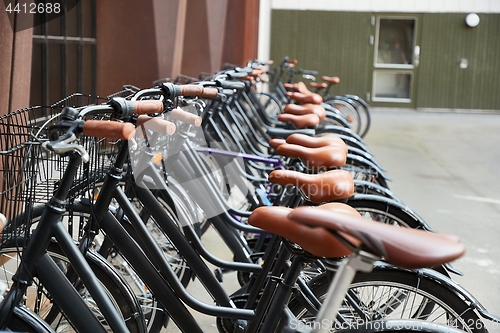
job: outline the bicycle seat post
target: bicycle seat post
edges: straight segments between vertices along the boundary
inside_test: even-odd
[[[364,251],[358,251],[341,264],[336,272],[333,280],[329,287],[326,299],[324,301],[317,316],[311,333],[326,333],[330,332],[346,294],[357,272],[370,272],[373,268],[375,262],[380,259],[379,257]]]

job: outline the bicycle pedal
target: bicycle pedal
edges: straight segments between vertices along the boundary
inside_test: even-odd
[[[218,281],[218,282],[222,283],[223,281],[223,274],[222,269],[218,268],[217,267],[214,271],[214,275],[215,277]]]

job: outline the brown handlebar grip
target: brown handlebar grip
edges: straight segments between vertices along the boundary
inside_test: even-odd
[[[92,136],[102,138],[106,138],[115,140],[120,139],[127,139],[127,140],[133,136],[135,132],[135,127],[130,123],[123,123],[114,121],[92,120],[87,120],[83,125],[83,133],[88,136]]]
[[[198,95],[201,97],[208,98],[216,98],[218,95],[218,89],[214,88],[204,88],[202,94]]]
[[[319,89],[324,89],[328,88],[328,87],[327,83],[322,82],[324,83],[309,82],[309,85],[314,88]]]
[[[171,117],[182,122],[196,126],[200,126],[202,122],[202,118],[198,116],[182,110],[180,109],[175,109],[170,112]]]
[[[183,96],[198,96],[202,94],[204,89],[203,86],[199,85],[191,85],[187,84],[189,85],[180,85],[180,95]]]
[[[262,69],[255,69],[248,75],[254,76],[258,76],[263,75],[266,71]]]
[[[138,117],[136,124],[138,126],[142,126],[144,125],[146,129],[159,133],[171,135],[175,133],[176,129],[176,125],[169,121],[156,117],[151,117],[143,115]]]
[[[142,101],[134,101],[134,114],[150,114],[161,113],[163,110],[163,104],[161,101],[155,100],[144,100]]]
[[[326,76],[322,76],[322,80],[327,82],[333,85],[341,83],[340,82],[340,78],[336,76],[332,77]]]

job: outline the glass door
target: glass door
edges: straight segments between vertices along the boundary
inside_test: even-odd
[[[371,103],[375,105],[380,104],[380,105],[403,104],[409,107],[414,106],[417,71],[419,61],[420,51],[417,41],[417,17],[413,16],[409,17],[380,16],[372,18],[373,24],[375,28],[375,32],[371,39],[373,47],[373,61],[372,76]]]

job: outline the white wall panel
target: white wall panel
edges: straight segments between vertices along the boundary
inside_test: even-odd
[[[272,9],[312,10],[339,11],[358,11],[365,12],[367,11],[380,12],[451,12],[449,13],[465,12],[500,13],[500,0],[272,0]]]

